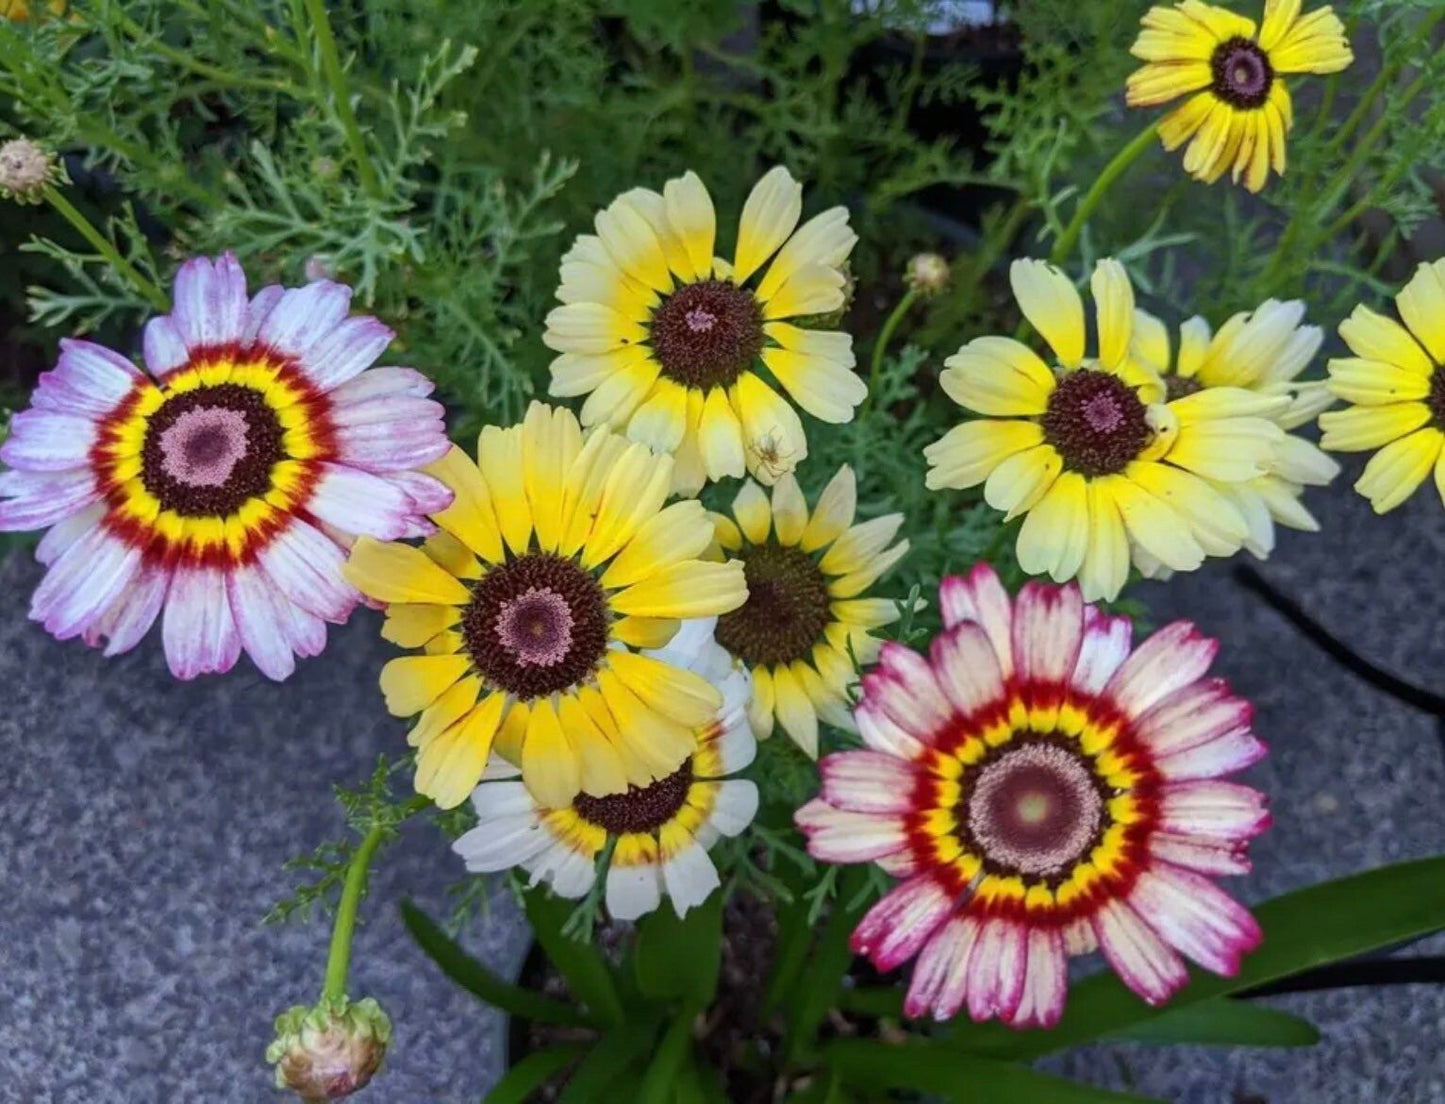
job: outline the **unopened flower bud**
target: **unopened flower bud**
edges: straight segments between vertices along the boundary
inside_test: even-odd
[[[308,281],[314,281],[330,279],[333,275],[328,257],[318,254],[313,254],[307,258],[304,264],[304,275]]]
[[[274,1065],[277,1088],[293,1090],[306,1104],[322,1104],[343,1099],[365,1087],[382,1066],[391,1035],[391,1022],[374,999],[367,998],[352,1004],[343,999],[336,1002],[323,1001],[315,1007],[294,1006],[276,1020],[277,1039],[266,1050],[266,1060]]]
[[[17,138],[0,145],[0,194],[23,203],[38,203],[42,201],[44,188],[56,177],[56,163],[52,156],[29,139]]]
[[[832,330],[838,327],[851,308],[856,293],[857,283],[849,262],[845,261],[837,267],[843,278],[842,292],[843,298],[841,305],[836,309],[827,313],[791,319],[788,321],[802,328]]]
[[[943,291],[947,285],[950,275],[950,269],[947,261],[940,254],[928,252],[916,254],[909,261],[904,281],[921,294],[927,296],[937,295]]]

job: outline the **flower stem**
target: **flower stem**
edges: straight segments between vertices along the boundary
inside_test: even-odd
[[[43,194],[46,201],[74,227],[91,246],[149,302],[161,313],[168,313],[171,308],[169,298],[155,283],[146,277],[121,255],[115,244],[104,235],[54,185],[46,185]]]
[[[1160,121],[1155,120],[1119,151],[1099,175],[1077,208],[1071,221],[1057,240],[1049,258],[1050,262],[1057,265],[1067,259],[1072,252],[1085,224],[1111,187],[1157,138]]]
[[[345,878],[334,921],[321,997],[323,1002],[337,1002],[345,997],[351,954],[351,945],[361,900],[366,895],[370,864],[382,842],[395,831],[395,822],[386,823],[375,820],[353,853]],[[429,799],[418,796],[402,807],[404,819],[428,805]]]
[[[361,182],[367,193],[377,200],[383,198],[382,188],[364,141],[352,107],[346,77],[340,61],[335,40],[323,0],[304,0],[316,38],[325,77],[335,100],[337,114],[353,156]]]
[[[868,393],[864,403],[864,410],[870,409],[874,404],[882,365],[886,351],[895,331],[908,311],[919,297],[920,293],[918,288],[912,286],[900,299],[885,321],[876,340],[872,351],[868,383]]]

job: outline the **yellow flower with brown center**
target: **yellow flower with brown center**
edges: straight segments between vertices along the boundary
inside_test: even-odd
[[[426,470],[455,493],[453,505],[431,517],[441,531],[422,546],[359,540],[344,571],[361,593],[386,604],[385,638],[424,653],[392,660],[380,675],[388,707],[397,716],[421,715],[407,738],[417,748],[416,789],[443,807],[456,806],[475,788],[493,750],[520,767],[526,788],[548,808],[566,807],[580,791],[600,797],[644,786],[675,771],[695,748],[694,731],[714,718],[722,698],[705,678],[634,649],[662,647],[686,619],[706,618],[736,609],[746,598],[742,563],[702,560],[714,539],[714,525],[698,501],[664,505],[672,482],[673,459],[599,428],[585,435],[572,412],[536,403],[519,426],[483,429],[476,465],[458,448]]]
[[[661,193],[638,187],[624,194],[596,216],[596,234],[579,236],[561,264],[560,305],[549,314],[543,341],[560,354],[552,364],[552,396],[588,396],[580,412],[583,425],[604,423],[663,453],[676,454],[674,491],[693,495],[708,481],[749,473],[767,485],[807,456],[807,440],[798,413],[758,372],[763,366],[799,407],[826,423],[847,423],[866,394],[848,334],[799,324],[841,310],[846,301],[844,264],[857,239],[844,207],[832,207],[800,226],[803,187],[780,165],[761,177],[743,207],[733,261],[716,257],[716,219],[711,196],[693,172],[667,182]]]
[[[755,735],[769,737],[776,721],[808,755],[818,755],[818,720],[852,731],[851,699],[859,665],[873,662],[880,644],[869,632],[898,618],[898,604],[891,599],[863,597],[872,584],[908,551],[909,541],[892,542],[904,517],[894,513],[854,525],[856,486],[853,470],[845,464],[822,492],[811,512],[794,476],[783,475],[772,489],[771,501],[758,485],[749,480],[733,503],[734,520],[714,514],[720,548],[742,560],[750,596],[741,607],[719,618],[715,636],[719,644],[751,669],[753,685],[749,716]]]
[[[1172,6],[1154,6],[1142,19],[1143,29],[1130,52],[1147,63],[1128,78],[1127,103],[1136,107],[1157,106],[1189,95],[1189,99],[1162,120],[1159,134],[1166,149],[1173,151],[1189,141],[1183,167],[1194,178],[1213,184],[1228,171],[1251,192],[1261,191],[1270,173],[1284,174],[1287,162],[1286,137],[1293,124],[1292,102],[1284,77],[1296,73],[1328,74],[1344,70],[1354,60],[1343,24],[1328,6],[1303,15],[1301,0],[1266,0],[1262,25],[1226,9],[1195,0],[1185,0]]]

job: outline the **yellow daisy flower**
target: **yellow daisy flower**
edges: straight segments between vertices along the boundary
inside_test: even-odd
[[[862,597],[871,585],[908,551],[907,539],[891,545],[904,516],[891,514],[855,525],[856,485],[853,469],[845,465],[835,474],[811,511],[793,474],[782,475],[772,489],[771,502],[756,482],[746,482],[733,503],[733,519],[714,514],[720,548],[743,560],[749,599],[739,608],[718,618],[716,641],[751,669],[753,685],[748,717],[758,738],[770,736],[776,720],[807,755],[818,755],[818,720],[852,731],[851,690],[857,683],[857,666],[873,662],[880,645],[869,632],[898,618],[898,606],[890,599]]]
[[[1395,299],[1404,326],[1361,305],[1339,326],[1339,333],[1355,356],[1330,360],[1328,387],[1332,394],[1353,406],[1320,415],[1323,448],[1339,451],[1377,450],[1354,487],[1382,514],[1402,504],[1433,471],[1436,487],[1445,499],[1445,366],[1445,259],[1421,266]]]
[[[1286,136],[1293,124],[1292,102],[1283,75],[1298,73],[1334,74],[1354,61],[1344,26],[1329,6],[1302,15],[1302,0],[1266,0],[1262,25],[1257,29],[1253,20],[1199,0],[1183,0],[1171,7],[1155,6],[1142,18],[1143,29],[1132,48],[1133,55],[1147,63],[1127,79],[1127,103],[1137,107],[1161,105],[1187,95],[1191,97],[1162,120],[1159,134],[1165,148],[1171,151],[1190,141],[1184,160],[1185,170],[1195,178],[1212,184],[1228,171],[1252,193],[1262,190],[1271,169],[1278,175],[1286,172]]]
[[[1136,309],[1132,345],[1133,356],[1159,373],[1161,386],[1147,397],[1175,399],[1217,387],[1241,388],[1276,399],[1279,411],[1268,416],[1285,432],[1311,422],[1334,401],[1323,380],[1299,382],[1296,377],[1310,364],[1322,344],[1323,332],[1319,327],[1302,325],[1305,303],[1268,300],[1252,311],[1236,313],[1214,334],[1204,318],[1192,317],[1180,327],[1177,360],[1173,356],[1169,331],[1160,319]],[[1301,502],[1305,486],[1327,484],[1339,473],[1339,465],[1309,440],[1286,432],[1269,472],[1242,483],[1212,482],[1216,489],[1231,499],[1250,527],[1243,547],[1261,560],[1275,547],[1275,522],[1297,530],[1319,531],[1319,523]]]
[[[713,523],[696,500],[666,505],[674,460],[601,429],[585,435],[573,413],[534,402],[521,425],[482,430],[476,464],[457,448],[425,470],[455,492],[454,504],[430,517],[440,529],[421,548],[363,538],[355,544],[344,574],[361,592],[387,606],[383,637],[424,654],[393,659],[382,671],[381,686],[394,716],[420,715],[407,740],[417,749],[416,788],[444,808],[458,805],[478,783],[493,748],[521,769],[527,790],[548,807],[565,807],[580,791],[604,797],[673,773],[695,748],[694,730],[711,721],[722,702],[718,690],[696,674],[633,649],[663,647],[684,619],[707,618],[740,607],[746,596],[742,563],[702,560],[714,539]]]
[[[780,165],[763,176],[744,203],[733,262],[715,257],[716,221],[712,201],[701,179],[691,171],[666,183],[661,194],[640,187],[625,193],[595,217],[596,235],[580,235],[561,262],[560,306],[549,314],[543,341],[560,354],[551,365],[551,395],[562,397],[588,395],[581,412],[582,425],[605,423],[662,453],[676,453],[674,491],[694,495],[706,481],[749,473],[769,485],[808,454],[803,425],[794,408],[757,372],[760,362],[800,408],[827,423],[847,423],[866,394],[847,333],[801,327],[796,320],[838,311],[846,304],[844,263],[857,240],[844,207],[830,208],[799,227],[803,187]]]
[[[1130,356],[1135,298],[1126,272],[1116,260],[1099,261],[1091,280],[1098,332],[1097,356],[1086,356],[1087,329],[1082,299],[1072,283],[1058,268],[1040,261],[1016,260],[1009,276],[1024,317],[1052,348],[1058,363],[1053,368],[1021,342],[997,336],[974,339],[948,360],[939,381],[950,398],[979,417],[959,425],[926,449],[929,488],[984,486],[984,500],[1011,518],[1026,515],[1017,538],[1017,559],[1023,570],[1062,582],[1077,576],[1086,599],[1115,598],[1127,579],[1131,561],[1176,571],[1196,569],[1207,556],[1229,556],[1241,548],[1250,531],[1239,510],[1216,486],[1245,483],[1271,470],[1284,433],[1272,420],[1282,400],[1236,387],[1219,387],[1169,400],[1156,373]]]

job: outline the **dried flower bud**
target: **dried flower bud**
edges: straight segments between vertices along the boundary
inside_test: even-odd
[[[304,275],[308,281],[331,279],[333,274],[330,264],[330,260],[327,256],[320,254],[313,254],[306,259],[304,266]]]
[[[932,252],[916,254],[910,259],[905,276],[905,282],[921,294],[927,296],[937,295],[943,291],[947,285],[950,275],[950,269],[947,261],[940,255]]]
[[[44,188],[56,178],[56,163],[52,156],[29,139],[17,138],[0,145],[0,194],[23,203],[40,203]]]
[[[367,998],[353,1004],[343,998],[337,1002],[323,1001],[314,1008],[294,1006],[276,1020],[277,1038],[266,1050],[266,1060],[274,1065],[277,1088],[293,1090],[306,1104],[317,1104],[344,1099],[366,1086],[381,1068],[391,1036],[391,1022],[374,999]]]

